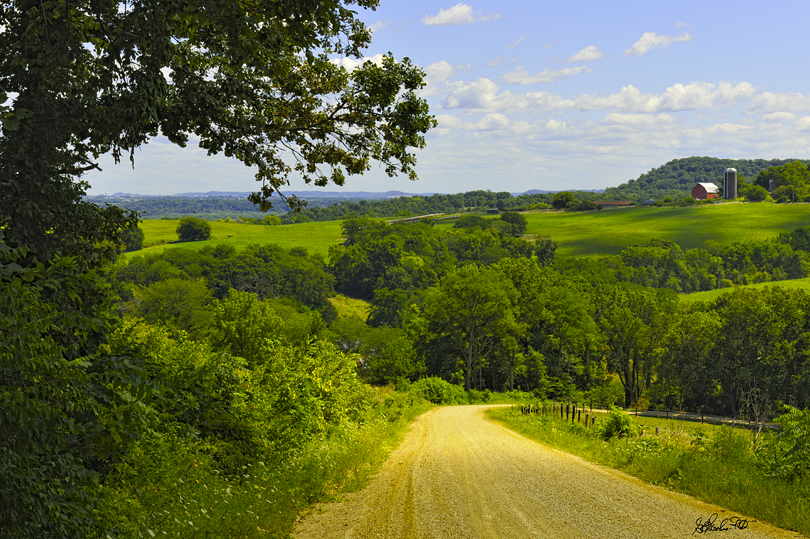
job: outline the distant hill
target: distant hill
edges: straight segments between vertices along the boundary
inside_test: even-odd
[[[660,167],[653,169],[626,183],[605,189],[603,200],[630,200],[641,201],[650,198],[659,200],[669,196],[673,198],[681,198],[689,194],[697,183],[713,183],[722,187],[723,173],[728,168],[735,168],[746,180],[750,184],[760,171],[775,166],[780,166],[799,159],[746,160],[724,159],[709,157],[691,157],[673,160]],[[806,164],[810,163],[806,160],[799,160]]]

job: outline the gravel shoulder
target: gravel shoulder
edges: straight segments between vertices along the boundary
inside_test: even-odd
[[[393,451],[372,482],[363,490],[348,495],[340,502],[322,505],[296,524],[292,536],[298,539],[377,538],[504,538],[573,538],[679,538],[702,535],[695,532],[698,517],[705,523],[716,512],[715,528],[725,519],[737,517],[748,521],[745,530],[732,527],[718,535],[725,538],[798,538],[801,534],[781,530],[742,515],[645,483],[626,475],[536,443],[485,419],[482,411],[491,406],[456,406],[437,408],[417,418],[399,448]]]

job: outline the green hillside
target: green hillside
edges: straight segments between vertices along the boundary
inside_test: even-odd
[[[721,295],[731,291],[737,288],[762,289],[769,287],[780,287],[788,289],[801,289],[810,292],[810,277],[803,279],[798,279],[761,283],[730,288],[726,288],[680,295],[681,299],[692,301],[712,301]]]
[[[615,187],[607,188],[604,193],[604,200],[639,200],[650,198],[660,200],[668,196],[679,198],[687,195],[698,182],[711,183],[721,186],[725,169],[734,168],[750,184],[761,170],[776,166],[780,166],[798,159],[774,159],[770,160],[758,159],[721,159],[710,157],[688,157],[674,160],[641,175],[636,179]],[[810,161],[800,160],[807,165]]]
[[[771,238],[783,232],[810,225],[810,204],[727,203],[684,207],[642,207],[573,213],[545,212],[525,214],[528,222],[527,235],[537,237],[548,236],[558,243],[557,257],[610,255],[636,244],[646,244],[652,237],[675,242],[684,249],[702,247],[708,240],[724,244],[755,239],[759,240]],[[212,239],[204,242],[175,243],[177,220],[145,220],[140,225],[145,232],[147,249],[140,252],[161,252],[168,247],[197,248],[206,245],[229,244],[240,248],[253,243],[275,243],[287,248],[298,246],[306,248],[309,252],[327,255],[329,246],[341,242],[341,221],[332,221],[273,226],[212,222]],[[454,221],[442,221],[435,226],[448,230],[452,228]]]
[[[548,212],[526,215],[528,222],[527,233],[536,236],[548,236],[558,243],[557,256],[587,256],[617,254],[626,247],[638,244],[645,244],[652,238],[673,241],[684,249],[702,247],[708,240],[726,244],[754,239],[766,239],[774,237],[782,232],[810,225],[810,204],[777,205],[768,203],[727,203],[694,206],[682,208],[672,207],[642,207],[573,213]]]
[[[220,222],[211,222],[212,232],[212,239],[206,241],[179,243],[169,243],[178,241],[176,230],[179,220],[160,219],[162,220],[143,220],[139,226],[144,230],[146,248],[138,253],[151,253],[162,252],[168,248],[198,248],[209,245],[232,245],[239,249],[251,244],[263,244],[274,243],[286,248],[303,247],[313,254],[327,255],[329,247],[341,241],[341,221],[272,226],[243,224]],[[127,257],[135,253],[127,253]]]

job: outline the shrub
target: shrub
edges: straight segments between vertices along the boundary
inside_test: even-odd
[[[746,200],[753,202],[761,202],[765,200],[768,196],[768,191],[764,188],[760,186],[756,186],[748,190],[746,197]]]
[[[766,470],[769,475],[792,480],[800,477],[810,470],[810,410],[802,410],[786,405],[787,413],[775,419],[775,422],[781,425],[781,430],[778,435],[770,437],[763,446],[758,457],[760,463]]]
[[[608,440],[612,438],[618,438],[634,436],[640,433],[640,426],[634,422],[630,416],[621,409],[611,406],[609,416],[599,425],[597,425],[598,432],[603,439]]]
[[[211,226],[207,221],[192,216],[188,216],[181,219],[176,230],[180,241],[200,241],[210,239],[211,235]]]
[[[453,385],[438,377],[429,377],[423,378],[411,385],[411,390],[415,392],[423,398],[434,404],[466,404],[468,401],[467,395],[461,386]]]

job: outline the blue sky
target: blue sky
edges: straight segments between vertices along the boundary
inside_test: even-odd
[[[406,57],[426,71],[428,84],[423,93],[440,125],[427,135],[427,147],[419,153],[418,182],[388,177],[376,167],[367,175],[347,178],[345,191],[459,192],[475,189],[520,192],[530,189],[596,189],[617,185],[672,159],[694,155],[730,158],[810,158],[810,76],[807,69],[809,5],[806,1],[738,2],[542,2],[508,1],[444,2],[409,0],[382,0],[379,9],[358,14],[374,31],[372,44],[364,56],[372,62],[388,51],[398,59]],[[92,193],[135,192],[143,194],[167,194],[192,191],[251,191],[257,187],[250,169],[225,157],[210,157],[193,145],[181,150],[158,138],[136,152],[135,168],[102,159],[103,172],[87,174]],[[294,180],[289,191],[316,189]],[[343,62],[349,69],[355,63],[350,59]]]

